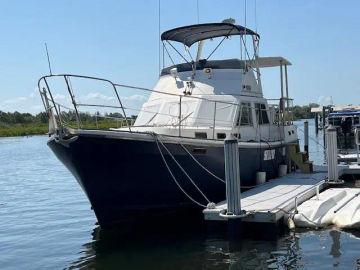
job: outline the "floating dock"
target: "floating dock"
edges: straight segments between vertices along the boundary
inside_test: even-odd
[[[227,138],[224,143],[225,161],[226,195],[226,200],[216,204],[211,203],[203,210],[204,218],[207,222],[216,221],[228,221],[232,228],[240,221],[247,223],[280,225],[287,221],[289,228],[294,228],[297,224],[301,226],[319,227],[331,224],[340,224],[342,228],[360,227],[360,220],[358,216],[360,212],[360,189],[343,187],[344,181],[339,178],[345,175],[353,175],[360,174],[360,167],[357,163],[347,164],[338,164],[338,153],[336,131],[334,127],[328,127],[325,134],[327,145],[326,150],[327,166],[313,166],[309,169],[305,169],[300,165],[308,160],[298,149],[294,153],[299,155],[300,159],[289,150],[290,156],[290,169],[292,161],[298,169],[287,174],[287,165],[279,165],[279,171],[280,177],[270,180],[247,191],[241,192],[240,185],[239,156],[237,150],[237,141],[232,138]],[[328,189],[321,193],[321,192],[331,184],[335,189]],[[305,143],[307,140],[307,132],[305,132]],[[305,125],[307,131],[309,125]],[[308,152],[308,146],[305,151]]]
[[[263,223],[272,223],[277,224],[283,221],[284,218],[298,206],[318,194],[328,186],[327,178],[328,174],[326,166],[315,166],[315,172],[311,173],[306,173],[294,172],[290,173],[285,176],[271,180],[263,184],[241,193],[241,208],[245,214],[240,218],[242,222]],[[205,220],[210,221],[225,221],[233,218],[229,215],[228,219],[224,214],[227,209],[227,201],[223,201],[215,205],[212,209],[207,208],[203,210]],[[339,176],[346,174],[360,174],[360,166],[356,165],[338,165]]]
[[[314,196],[316,193],[317,187],[320,191],[326,186],[325,179],[328,172],[321,171],[309,174],[294,172],[280,178],[276,178],[242,193],[241,194],[241,209],[250,214],[244,216],[241,220],[247,222],[257,222],[276,223],[288,212],[294,209],[296,203],[299,204]],[[226,220],[226,217],[220,214],[227,210],[227,202],[223,201],[215,205],[214,209],[208,209],[203,210],[205,220]]]

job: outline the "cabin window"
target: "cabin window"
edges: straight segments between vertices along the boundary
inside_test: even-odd
[[[258,124],[269,124],[269,120],[265,104],[260,103],[256,103],[255,106],[256,117],[257,119]]]
[[[225,140],[224,139],[226,138],[226,134],[224,133],[217,133],[217,139]]]
[[[195,132],[195,138],[203,139],[207,139],[207,133],[203,132]]]
[[[239,124],[242,126],[247,126],[252,125],[252,120],[251,107],[251,103],[241,103],[240,106],[240,108],[236,123],[236,126],[239,126]]]

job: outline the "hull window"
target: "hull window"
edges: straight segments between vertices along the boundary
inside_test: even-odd
[[[207,139],[207,133],[203,132],[195,132],[195,138],[203,139]]]
[[[226,138],[226,134],[224,133],[217,133],[217,139],[225,140],[224,139]]]
[[[206,154],[206,152],[207,152],[205,148],[194,148],[192,151],[192,153],[197,154]]]

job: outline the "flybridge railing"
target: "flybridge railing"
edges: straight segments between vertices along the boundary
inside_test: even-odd
[[[45,109],[48,112],[50,120],[54,123],[55,128],[59,127],[74,126],[80,129],[89,129],[116,128],[125,127],[132,133],[132,127],[168,127],[178,130],[178,136],[182,136],[182,133],[186,127],[206,127],[212,129],[212,138],[215,139],[215,134],[217,129],[225,128],[234,128],[242,126],[241,122],[244,117],[242,114],[245,107],[249,107],[251,115],[253,110],[270,111],[269,116],[273,113],[277,115],[284,114],[281,110],[281,105],[274,110],[275,106],[265,109],[253,108],[240,100],[240,102],[234,97],[231,98],[236,102],[230,101],[216,100],[211,98],[220,98],[213,95],[209,98],[192,95],[181,95],[154,90],[146,88],[114,83],[109,80],[95,77],[69,74],[62,74],[58,75],[50,75],[40,78],[38,82],[38,86]],[[138,101],[138,107],[125,104],[124,100],[129,98],[125,96],[121,97],[120,90],[125,91],[125,89],[144,92],[149,94],[156,93],[152,100],[166,96],[168,101],[167,105],[155,107],[155,109],[150,106],[144,107]],[[110,95],[104,95],[103,92],[89,93],[91,94],[81,96],[78,92],[87,87],[87,81],[103,83],[99,90],[106,85],[106,91],[110,91]],[[199,113],[199,109],[195,106],[191,108],[193,100],[202,100],[202,113]],[[130,116],[130,112],[136,112],[144,121],[137,121],[137,125],[134,126],[136,116]],[[59,87],[68,95],[69,99],[53,90]],[[272,123],[280,123],[285,118],[278,116]],[[91,102],[98,97],[102,102]],[[249,121],[248,125],[254,124],[254,120]],[[90,110],[96,110],[92,114]],[[92,86],[88,89],[94,90]],[[261,112],[255,115],[262,115]],[[80,82],[81,80],[82,84],[76,84]],[[52,80],[56,80],[55,84]],[[196,116],[193,115],[197,112]]]

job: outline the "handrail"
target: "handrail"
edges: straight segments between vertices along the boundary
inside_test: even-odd
[[[306,189],[302,191],[294,196],[294,209],[298,208],[297,207],[297,203],[298,197],[305,195],[305,194],[314,189],[315,189],[317,197],[319,192],[319,187],[322,185],[326,184],[325,180],[320,180],[317,184]],[[285,202],[281,202],[281,203],[274,207],[269,210],[272,211],[273,211],[280,208],[284,203]],[[317,178],[316,180],[318,180]]]
[[[60,111],[55,104],[61,105],[55,101],[51,90],[48,81],[49,78],[57,77],[65,80],[67,90],[70,96],[79,128],[82,126],[78,107],[92,107],[107,108],[120,109],[127,124],[127,127],[131,133],[131,126],[128,120],[131,119],[126,116],[126,110],[130,110],[142,112],[153,113],[160,115],[165,115],[171,117],[178,118],[177,123],[168,124],[163,126],[178,126],[179,132],[179,136],[181,136],[181,131],[184,121],[182,113],[183,111],[183,99],[196,99],[214,103],[214,111],[213,116],[208,118],[200,117],[196,117],[196,119],[200,120],[212,121],[213,129],[212,134],[213,140],[215,137],[216,123],[222,123],[226,125],[234,125],[234,120],[216,119],[218,110],[226,109],[226,107],[234,106],[238,108],[235,114],[237,118],[238,111],[244,106],[250,108],[253,110],[258,110],[255,106],[250,106],[235,102],[218,100],[210,97],[217,97],[217,95],[209,95],[206,97],[202,96],[179,94],[170,93],[142,87],[130,86],[130,85],[114,83],[110,80],[97,77],[71,74],[56,74],[52,75],[48,75],[41,77],[38,81],[38,87],[42,97],[47,94],[41,91],[42,82],[44,82],[57,116],[60,125],[63,125]],[[146,91],[152,93],[158,93],[162,95],[177,97],[179,98],[179,103],[178,115],[172,115],[170,112],[165,114],[165,113],[149,111],[143,108],[137,109],[126,106],[122,103],[118,90],[119,87]],[[97,104],[77,103],[73,91],[72,86],[70,82],[70,78],[75,78],[86,79],[104,82],[111,85],[116,97],[116,99],[119,105],[115,106],[113,105]],[[247,97],[249,96],[232,94],[227,96],[237,97],[242,96]],[[269,101],[281,101],[281,99],[263,99]],[[266,108],[268,109],[260,109],[270,112],[274,112],[274,109]],[[279,106],[279,104],[267,104],[271,107]],[[184,117],[187,119],[191,119],[190,114]],[[228,106],[216,106],[219,104],[224,104]],[[50,109],[44,104],[46,111]],[[284,98],[291,101],[294,99]],[[60,105],[65,108],[67,106]],[[276,110],[275,113],[279,113]],[[161,124],[156,126],[162,126]]]
[[[53,103],[55,102],[52,96],[51,91],[46,79],[48,78],[55,77],[64,77],[66,83],[68,88],[69,93],[74,103],[74,99],[69,86],[67,78],[70,77],[78,78],[89,79],[106,82],[110,84],[113,88],[116,96],[121,107],[125,118],[127,121],[127,118],[125,110],[124,110],[119,96],[115,85],[113,82],[107,79],[100,78],[91,76],[78,75],[72,74],[53,74],[49,75],[46,75],[42,77],[38,80],[38,88],[40,92],[41,90],[40,85],[42,80],[44,81],[51,97]],[[77,111],[77,107],[75,102],[73,105],[76,111]],[[55,109],[58,116],[60,114],[59,113],[56,108]],[[131,131],[130,125],[128,125],[129,131]]]

